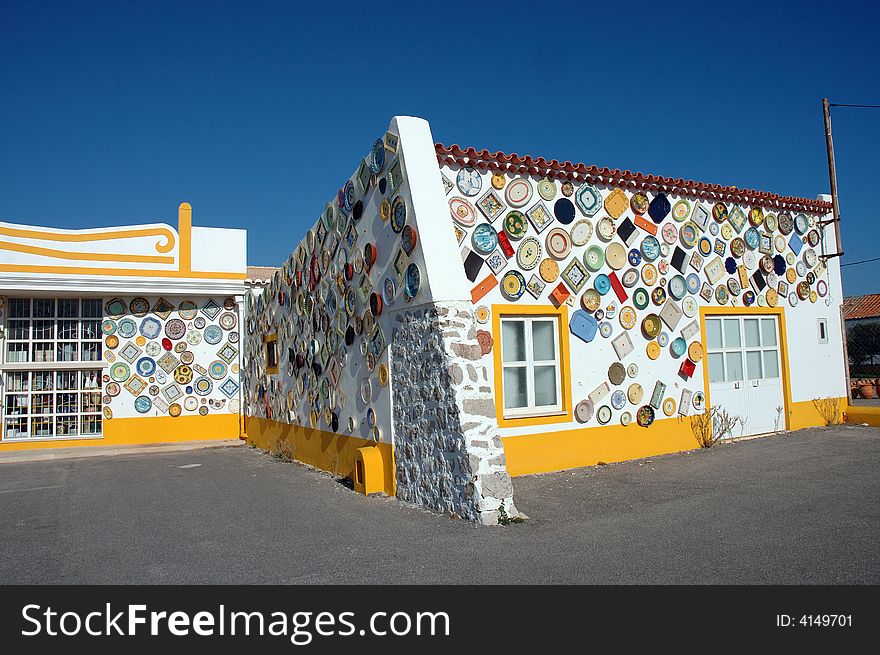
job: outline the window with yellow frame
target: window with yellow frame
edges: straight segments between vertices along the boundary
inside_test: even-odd
[[[568,352],[567,309],[564,305],[559,310],[546,306],[518,306],[496,305],[493,309],[493,328],[496,346],[494,350],[496,409],[499,426],[514,426],[544,424],[571,420],[570,385],[570,369]]]
[[[264,344],[266,371],[267,374],[277,374],[279,371],[279,363],[277,343],[278,338],[277,333],[268,335],[264,338]]]

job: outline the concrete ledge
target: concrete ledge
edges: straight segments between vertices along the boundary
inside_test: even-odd
[[[872,406],[847,406],[844,411],[845,422],[852,424],[867,424],[876,427],[880,427],[880,407]]]
[[[245,447],[244,441],[238,439],[229,439],[225,440],[211,440],[170,443],[161,443],[120,446],[97,446],[49,449],[8,451],[0,453],[0,464],[6,464],[28,462],[124,455],[160,453],[216,448]]]

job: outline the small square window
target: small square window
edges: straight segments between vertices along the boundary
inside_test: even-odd
[[[279,366],[277,342],[277,334],[270,335],[267,335],[264,340],[265,353],[266,373],[269,374],[277,374]]]

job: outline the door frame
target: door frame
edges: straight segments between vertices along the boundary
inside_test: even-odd
[[[790,418],[792,407],[789,373],[787,336],[784,307],[772,307],[714,306],[701,306],[699,313],[700,331],[705,354],[702,358],[704,390],[707,412],[711,406],[711,402],[706,339],[706,318],[717,316],[776,316],[779,338],[780,373],[782,385],[784,410],[784,430],[790,430]]]

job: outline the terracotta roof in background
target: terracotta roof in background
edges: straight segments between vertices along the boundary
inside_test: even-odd
[[[264,266],[247,266],[247,278],[251,280],[269,283],[270,282],[275,272],[280,269],[278,267]]]
[[[631,190],[645,190],[669,192],[675,191],[682,195],[712,201],[730,201],[771,208],[819,213],[825,214],[831,210],[831,202],[787,196],[754,190],[652,175],[626,170],[602,168],[553,160],[547,161],[542,157],[536,158],[486,150],[464,149],[455,144],[447,147],[437,142],[435,149],[440,164],[468,166],[481,170],[504,171],[512,173],[538,175],[590,183],[616,186]]]
[[[842,306],[845,319],[854,319],[871,318],[880,316],[880,294],[870,294],[866,295],[851,297],[844,297]]]

